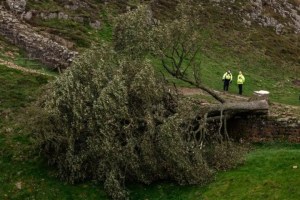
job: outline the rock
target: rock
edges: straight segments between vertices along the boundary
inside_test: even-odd
[[[295,33],[300,33],[300,7],[296,5],[292,4],[287,1],[265,0],[249,0],[252,5],[252,10],[250,14],[249,15],[251,20],[254,21],[258,22],[261,26],[272,27],[273,27],[277,34],[281,34],[285,28],[289,28],[289,27],[293,28]],[[283,21],[291,21],[288,23],[281,23],[277,20],[274,18],[269,16],[268,13],[269,13],[272,12],[276,13],[277,17],[282,17]]]
[[[84,22],[84,18],[79,16],[75,16],[74,18],[73,16],[73,20],[77,22],[83,23]]]
[[[243,19],[243,23],[247,26],[251,26],[251,21],[249,21],[245,19]]]
[[[57,16],[57,13],[49,13],[48,15],[48,19],[53,19],[57,18],[58,14]]]
[[[66,9],[75,10],[76,10],[80,7],[77,5],[66,5],[64,6]]]
[[[20,13],[24,12],[26,7],[26,2],[27,4],[26,0],[6,0],[6,2],[10,9],[11,10],[15,12]]]
[[[264,90],[259,90],[261,91],[254,91],[253,95],[249,98],[249,101],[264,100],[270,101],[269,100],[269,92]]]
[[[23,17],[25,20],[30,21],[31,20],[33,15],[31,11],[30,11],[26,13],[25,13]]]
[[[289,118],[287,117],[283,118],[281,118],[277,119],[277,122],[288,122],[289,120]]]
[[[63,12],[59,12],[58,15],[58,19],[61,19],[66,20],[70,17],[68,15]]]
[[[40,17],[43,19],[47,19],[47,18],[46,14],[42,12],[41,14],[40,12]]]
[[[298,126],[298,124],[294,123],[287,125],[292,128],[297,128]]]
[[[100,21],[96,20],[95,22],[90,22],[89,24],[92,28],[96,29],[100,29],[101,24]]]
[[[21,190],[22,188],[22,182],[17,182],[15,185],[17,189]]]

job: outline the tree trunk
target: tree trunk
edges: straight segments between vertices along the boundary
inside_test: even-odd
[[[258,100],[260,101],[245,102],[241,102],[227,103],[215,105],[208,107],[208,113],[207,117],[209,118],[213,118],[221,116],[220,115],[220,114],[222,110],[224,112],[222,113],[228,117],[230,117],[238,115],[246,115],[244,114],[251,115],[264,115],[268,114],[269,106],[267,101],[265,100]]]
[[[201,89],[209,94],[213,97],[218,101],[223,104],[226,103],[226,100],[219,95],[217,93],[210,89],[202,85],[197,85],[198,88]]]

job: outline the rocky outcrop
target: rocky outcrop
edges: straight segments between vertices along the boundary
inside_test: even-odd
[[[13,44],[22,48],[28,53],[29,57],[36,59],[40,61],[46,65],[51,68],[60,69],[64,69],[68,67],[74,58],[77,54],[77,52],[72,51],[52,40],[40,34],[35,32],[31,26],[23,23],[14,15],[9,12],[0,6],[0,34]]]
[[[255,23],[256,23],[264,27],[272,27],[278,35],[287,32],[300,33],[300,0],[250,0],[247,2],[242,3],[242,2],[234,0],[210,0],[209,2],[215,6],[223,7],[221,8],[228,10],[228,14],[237,14],[246,26],[250,26]]]
[[[244,18],[244,22],[254,21],[259,23],[261,26],[268,27],[273,27],[278,35],[288,29],[292,29],[296,33],[300,33],[300,2],[294,0],[294,4],[286,0],[250,0],[251,6],[250,12],[248,12]]]

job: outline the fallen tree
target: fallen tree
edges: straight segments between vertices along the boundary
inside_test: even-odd
[[[264,115],[268,114],[269,106],[268,102],[265,100],[260,100],[258,101],[242,102],[238,102],[226,103],[222,104],[210,105],[210,106],[206,108],[208,109],[207,113],[207,117],[210,118],[214,117],[219,116],[221,112],[229,118],[238,115]]]
[[[262,114],[267,112],[268,106],[265,101],[234,103],[228,103],[216,93],[216,97],[222,104],[207,106],[203,106],[198,101],[180,96],[172,89],[167,88],[157,76],[151,62],[146,60],[150,53],[165,64],[165,68],[173,76],[182,80],[190,81],[198,87],[202,87],[197,59],[199,41],[196,32],[190,32],[189,20],[185,18],[180,21],[175,21],[170,28],[166,25],[153,30],[146,25],[152,21],[148,13],[143,6],[120,17],[120,26],[116,28],[114,46],[104,44],[93,51],[90,51],[78,58],[75,64],[50,85],[50,91],[38,112],[44,116],[38,118],[34,139],[42,154],[50,164],[57,168],[59,177],[72,183],[91,179],[101,181],[110,197],[114,199],[126,199],[125,183],[129,181],[135,181],[147,184],[161,180],[170,180],[182,185],[191,184],[204,184],[211,180],[214,172],[235,167],[241,160],[243,152],[241,148],[232,142],[227,133],[226,124],[228,117],[244,113]],[[214,118],[218,118],[216,126],[210,129],[209,121]],[[156,33],[155,37],[149,37],[148,33]],[[187,27],[182,33],[181,28]],[[164,32],[165,28],[172,30]],[[139,14],[146,14],[141,18]],[[183,40],[190,36],[190,40]],[[134,38],[138,42],[131,42]]]
[[[128,59],[121,56],[110,47],[104,45],[79,57],[72,67],[68,69],[51,84],[36,113],[36,122],[34,134],[35,144],[49,164],[56,168],[58,177],[72,183],[88,180],[96,180],[104,183],[105,189],[112,199],[126,199],[127,195],[125,183],[133,181],[149,184],[155,181],[164,180],[173,181],[181,185],[194,184],[204,184],[211,180],[215,172],[219,170],[224,170],[234,167],[242,161],[243,148],[233,143],[221,133],[209,135],[205,116],[208,114],[203,106],[189,98],[180,96],[172,89],[166,88],[162,81],[158,78],[151,64],[145,61]]]

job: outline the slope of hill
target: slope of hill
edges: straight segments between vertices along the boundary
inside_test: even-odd
[[[230,1],[212,0],[208,1],[202,0],[203,10],[201,21],[203,28],[200,33],[203,37],[201,63],[203,81],[209,86],[218,90],[222,89],[221,75],[229,68],[233,71],[235,78],[238,70],[242,70],[246,77],[245,94],[249,96],[255,90],[266,89],[271,91],[271,100],[297,106],[272,105],[271,114],[283,117],[295,116],[299,118],[299,92],[300,72],[299,35],[293,19],[298,19],[299,13],[299,0],[279,1],[252,1],[242,0]],[[43,163],[32,150],[32,145],[28,129],[28,121],[24,115],[31,110],[24,108],[37,99],[42,87],[53,78],[39,73],[40,72],[57,76],[56,72],[45,70],[45,66],[38,61],[29,58],[24,49],[20,49],[8,42],[7,38],[0,37],[0,191],[0,199],[106,199],[102,185],[94,182],[72,185],[60,181],[54,177],[54,172]],[[297,199],[299,192],[298,188],[299,182],[299,170],[292,167],[299,166],[299,145],[280,145],[267,147],[258,147],[258,151],[250,153],[244,166],[232,171],[219,174],[215,182],[206,187],[180,187],[174,184],[160,183],[146,187],[139,185],[133,185],[130,189],[132,199],[193,199],[197,198],[212,199],[243,199],[247,198],[260,199],[266,198]],[[80,52],[94,43],[112,40],[112,17],[135,7],[140,1],[71,0],[55,0],[42,1],[30,0],[10,1],[20,3],[16,10],[10,12],[15,14],[21,22],[30,27],[37,33],[48,38],[69,49]],[[153,1],[152,7],[156,16],[162,20],[171,17],[176,1],[162,0]],[[293,5],[292,9],[297,11],[290,17],[283,18],[280,13],[290,12],[280,8],[275,11],[270,3],[279,6],[287,3]],[[283,27],[270,18],[265,18],[264,15],[271,16],[283,25]],[[227,98],[236,99],[236,95],[226,94]],[[233,84],[230,89],[235,94],[237,90]],[[203,92],[200,97],[211,101]],[[8,11],[7,1],[1,1]],[[153,62],[160,70],[159,63]],[[272,26],[264,26],[268,21]],[[184,84],[169,78],[180,85]],[[9,69],[10,65],[18,69]],[[286,177],[294,177],[293,181]],[[256,12],[257,5],[260,9]],[[29,70],[19,71],[24,68]],[[251,19],[252,15],[257,17]],[[22,7],[22,3],[27,6]]]
[[[298,84],[300,71],[300,47],[299,38],[300,8],[298,0],[280,1],[268,1],[264,0],[256,1],[230,1],[212,0],[210,1],[198,1],[203,10],[199,19],[203,28],[200,32],[203,38],[202,46],[201,67],[203,78],[203,82],[214,89],[221,90],[220,78],[226,69],[231,69],[236,77],[238,71],[242,70],[246,76],[245,95],[251,95],[253,91],[263,89],[271,91],[271,100],[298,105],[299,88]],[[18,1],[8,0],[1,3],[19,18],[21,22],[34,29],[35,35],[39,34],[52,41],[67,48],[80,52],[94,44],[104,40],[110,41],[112,37],[112,29],[113,17],[128,10],[133,9],[140,3],[149,3],[149,1],[98,1],[94,0],[72,1],[55,0],[51,1]],[[173,17],[173,12],[178,1],[157,0],[151,2],[151,7],[156,17],[162,20]],[[28,55],[32,57],[36,57],[32,51]],[[236,91],[235,87],[232,87],[232,93]],[[19,29],[18,34],[23,33]]]

